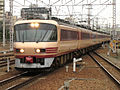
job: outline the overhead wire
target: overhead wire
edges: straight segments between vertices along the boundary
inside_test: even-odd
[[[106,1],[101,4],[104,4],[106,3],[110,0],[106,0]]]
[[[14,0],[14,2],[22,6],[25,6],[20,3]]]
[[[91,4],[97,1],[98,0],[95,0],[90,3]]]
[[[74,5],[79,5],[81,3],[85,1],[86,0],[82,0],[78,3]]]
[[[105,7],[98,12],[91,20],[92,20],[97,16],[104,10],[105,10],[105,8],[109,5],[105,5]],[[104,4],[110,0],[108,0],[103,3]]]
[[[55,8],[57,12],[57,15],[59,13],[60,9],[60,7],[67,4],[71,2],[72,0],[67,1],[65,4],[63,4],[57,8],[56,5]],[[74,7],[76,5],[78,5],[84,2],[86,0],[81,0],[81,1],[76,4],[77,3],[74,3]],[[24,6],[28,7],[29,6],[23,5],[17,1],[13,1],[23,7],[26,7]],[[94,18],[102,12],[107,6],[105,7],[101,10],[99,10],[101,11],[97,13]],[[54,4],[58,3],[60,0],[58,0],[54,2],[50,5],[53,6],[54,6]],[[40,2],[48,6],[50,6],[42,0],[39,0]],[[68,11],[68,12],[70,16],[70,10],[68,5],[67,7]],[[104,2],[100,4],[104,4],[108,2],[109,0],[104,1],[106,2]],[[24,0],[27,2],[31,3],[33,3],[28,0]],[[97,1],[98,0],[95,0],[91,2],[91,4]],[[19,6],[15,5],[13,6],[17,7]],[[93,19],[93,18],[92,17],[92,19]]]
[[[77,6],[85,1],[86,0],[82,0],[76,4],[73,5]],[[80,14],[82,15],[81,11]],[[82,8],[83,10],[83,7]]]
[[[47,6],[49,6],[49,4],[47,4],[43,1],[42,0],[38,0]]]
[[[70,11],[68,5],[67,7],[68,11],[68,12],[70,16]]]
[[[57,1],[51,4],[51,6],[52,6],[60,1],[61,0],[57,0]]]
[[[24,5],[20,3],[19,2],[14,0],[14,2],[20,5],[21,6],[15,5],[12,6],[17,7],[22,7],[20,6],[25,7],[30,7],[25,5]],[[30,1],[26,0],[24,1],[26,1],[30,3],[32,3]],[[15,8],[12,10],[17,9],[19,8]],[[17,11],[12,11],[15,12]],[[18,11],[18,13],[19,13],[19,12]],[[20,16],[20,15],[19,14],[19,16]]]
[[[33,3],[27,0],[24,0],[30,3]]]
[[[72,1],[73,0],[70,0],[64,4],[65,5]],[[57,15],[59,13],[60,9],[60,7],[63,5],[60,6],[59,7],[59,8],[57,12]]]
[[[101,10],[99,10],[101,11],[97,13],[94,18],[90,19],[92,20],[102,12],[106,7],[105,7]],[[83,7],[85,5],[89,5],[93,3],[98,0],[96,0],[92,1],[92,2],[87,4],[83,4]],[[107,0],[101,4],[100,5],[105,5],[103,4],[108,5],[104,3],[106,3],[110,0]],[[100,4],[96,4],[98,5]],[[93,5],[94,5],[95,4],[93,4]],[[103,7],[104,6],[102,6],[102,7]],[[83,11],[83,8],[82,9]]]

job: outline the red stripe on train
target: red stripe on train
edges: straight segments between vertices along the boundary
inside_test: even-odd
[[[49,48],[46,48],[46,53],[56,53],[58,48],[59,47],[53,47]]]

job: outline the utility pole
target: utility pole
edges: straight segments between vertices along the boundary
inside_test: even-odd
[[[117,34],[116,31],[116,0],[113,0],[113,27],[112,25],[113,31],[112,29],[113,35],[113,40],[117,38],[116,35]]]
[[[90,26],[90,18],[91,14],[92,4],[88,4],[88,9],[87,7],[88,11],[88,26]]]
[[[36,5],[38,8],[38,0],[36,0]]]
[[[25,5],[25,0],[24,1],[24,7]]]
[[[110,27],[111,29],[110,22],[108,27],[110,35],[111,35],[111,31]]]
[[[3,48],[5,45],[5,0],[3,0]]]
[[[93,23],[92,28],[94,31],[94,20],[93,18]]]
[[[52,14],[51,7],[51,1],[49,0],[49,6],[48,4],[49,10],[49,16],[48,16],[51,21]]]
[[[97,16],[96,19],[96,29],[98,30],[99,29],[98,20],[99,20]]]
[[[49,9],[50,7],[50,2],[51,4],[50,0],[49,1]]]
[[[13,0],[9,0],[10,8],[10,50],[13,50]]]

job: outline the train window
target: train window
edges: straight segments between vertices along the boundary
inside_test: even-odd
[[[101,36],[97,35],[97,39]]]
[[[56,42],[57,40],[57,27],[55,25],[43,23],[40,23],[40,26],[38,28],[34,28],[30,27],[30,24],[26,23],[28,24],[19,24],[15,26],[16,38],[16,42]]]
[[[81,39],[84,39],[82,40],[86,39],[90,39],[90,34],[85,32],[81,32]]]
[[[105,36],[103,35],[98,35],[97,37],[98,39],[103,38],[105,38]]]
[[[65,30],[62,29],[61,32],[61,41],[68,40],[78,40],[78,32],[75,31]]]
[[[92,34],[91,37],[93,39],[97,38],[96,37],[96,34]]]

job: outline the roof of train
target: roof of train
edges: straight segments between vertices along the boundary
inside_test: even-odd
[[[85,30],[85,31],[93,32],[93,33],[105,34],[104,32],[101,32],[96,30],[91,30],[91,29],[84,28],[78,25],[69,24],[68,21],[65,21],[65,22],[61,22],[61,20],[55,20],[55,19],[54,20],[38,20],[38,19],[34,19],[34,20],[20,20],[16,22],[14,25],[17,25],[17,24],[22,24],[22,23],[32,23],[32,22],[40,22],[40,23],[50,23],[50,24],[54,24],[54,25],[60,25],[60,26],[69,27],[69,28],[79,28],[84,31]],[[67,23],[66,23],[67,22]]]
[[[14,25],[25,23],[30,23],[37,22],[48,23],[56,25],[58,25],[58,23],[56,21],[52,20],[39,20],[35,19],[37,20],[21,20],[17,21]]]
[[[77,28],[81,28],[81,30],[87,31],[87,29],[76,26],[72,24],[73,25],[66,23],[64,23],[60,21],[52,20],[39,20],[36,19],[32,20],[21,20],[17,21],[14,25],[25,23],[31,23],[35,22],[44,23],[48,23],[56,25],[59,25],[63,27],[70,28],[75,28],[73,29]],[[89,31],[90,31],[90,30],[89,29]]]

